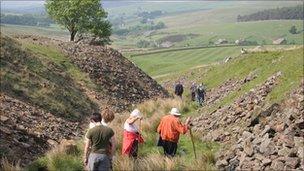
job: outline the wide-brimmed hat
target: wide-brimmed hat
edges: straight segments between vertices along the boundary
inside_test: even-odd
[[[141,113],[138,109],[134,109],[131,113],[130,116],[137,117],[135,116],[140,116],[141,114]]]
[[[170,112],[171,116],[172,115],[180,116],[181,114],[177,108],[172,108]]]

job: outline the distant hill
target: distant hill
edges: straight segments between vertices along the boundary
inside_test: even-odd
[[[287,7],[272,9],[265,10],[251,14],[247,15],[240,16],[242,15],[238,15],[237,20],[239,22],[253,21],[264,20],[302,20],[304,19],[303,10],[303,6],[302,6],[298,5],[300,6],[291,7]]]

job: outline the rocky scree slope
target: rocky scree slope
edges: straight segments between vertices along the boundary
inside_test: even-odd
[[[102,93],[96,92],[91,93],[98,102],[102,104],[102,106],[107,105],[111,106],[115,110],[119,112],[130,108],[131,106],[152,98],[159,98],[168,97],[168,92],[154,80],[134,64],[128,60],[120,53],[112,48],[90,45],[79,42],[80,43],[68,42],[64,42],[43,37],[29,36],[17,36],[18,39],[27,41],[36,44],[44,46],[54,45],[64,54],[69,58],[69,60],[84,72],[88,74],[91,80],[98,86]]]
[[[74,139],[83,134],[81,126],[79,122],[73,122],[65,120],[50,113],[42,109],[16,99],[10,97],[4,94],[0,94],[0,124],[1,122],[0,131],[0,143],[1,157],[6,157],[12,162],[16,162],[20,161],[20,164],[24,165],[29,163],[37,157],[58,144],[59,140],[66,139]]]
[[[32,161],[55,145],[63,139],[74,139],[83,135],[83,129],[87,124],[84,119],[93,111],[97,111],[107,105],[118,111],[124,110],[134,104],[150,98],[167,97],[167,92],[152,79],[114,50],[101,47],[72,44],[35,36],[18,36],[17,41],[11,38],[5,36],[1,36],[1,86],[0,107],[1,121],[0,138],[1,143],[0,148],[0,157],[8,157],[9,160],[14,162],[20,160],[21,164],[25,165]],[[70,48],[79,50],[74,55],[70,53]],[[71,56],[63,55],[60,50],[64,51]],[[58,53],[50,50],[58,47]],[[94,86],[87,86],[88,82]],[[65,48],[59,48],[59,44]],[[53,52],[53,56],[47,54]],[[96,91],[97,88],[102,91]],[[79,76],[84,79],[76,77]]]
[[[55,145],[62,139],[73,139],[82,135],[82,130],[80,121],[88,114],[99,109],[97,105],[90,101],[71,77],[66,72],[62,67],[49,60],[40,57],[23,48],[20,43],[8,37],[1,37],[1,68],[0,72],[1,78],[0,86],[1,90],[0,97],[0,157],[7,157],[9,161],[16,162],[20,160],[22,165],[27,164],[40,155]]]
[[[136,104],[148,99],[158,97],[167,97],[168,95],[167,91],[161,87],[158,83],[131,62],[121,55],[122,54],[115,50],[110,48],[106,48],[99,46],[90,46],[85,44],[65,43],[58,44],[65,53],[69,55],[74,63],[85,72],[89,73],[91,79],[95,80],[96,83],[102,86],[105,91],[104,92],[107,97],[109,103],[116,107],[117,110],[125,109],[131,104]]]
[[[278,72],[266,80],[263,84],[257,86],[239,98],[232,104],[216,110],[209,114],[204,114],[194,120],[195,129],[203,133],[203,140],[220,142],[226,144],[218,156],[217,167],[222,170],[241,170],[254,168],[261,170],[270,170],[268,169],[278,170],[303,169],[304,126],[303,89],[304,81],[299,88],[292,92],[290,96],[280,104],[276,103],[268,106],[264,103],[267,95],[273,89],[282,73]]]

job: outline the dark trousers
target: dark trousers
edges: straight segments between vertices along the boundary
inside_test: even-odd
[[[162,140],[162,145],[164,150],[164,154],[168,157],[174,157],[176,153],[177,149],[177,143],[164,140]]]
[[[138,141],[136,140],[135,139],[132,145],[132,147],[130,153],[130,157],[137,158],[138,154]]]
[[[204,101],[204,96],[198,96],[197,100],[198,100],[199,105],[202,106],[202,104]]]
[[[191,100],[194,101],[195,101],[196,95],[196,93],[195,92],[191,92]]]

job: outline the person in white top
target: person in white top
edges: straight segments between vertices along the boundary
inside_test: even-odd
[[[137,109],[136,109],[132,111],[130,115],[127,119],[124,124],[124,129],[123,140],[122,153],[123,155],[127,155],[130,157],[136,158],[137,156],[138,148],[138,144],[143,142],[143,138],[141,137],[140,132],[138,128],[135,124],[135,123],[137,120],[141,120],[142,118],[140,111]]]

